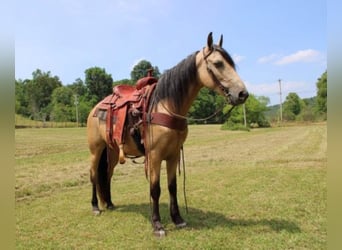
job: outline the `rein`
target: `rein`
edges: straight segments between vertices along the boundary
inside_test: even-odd
[[[163,108],[173,116],[178,118],[185,119],[189,121],[206,121],[214,117],[220,112],[223,110],[224,106],[223,106],[219,108],[212,114],[207,117],[203,118],[193,118],[177,114],[168,109],[162,102],[160,102]],[[235,107],[236,106],[232,106],[229,110],[227,114],[229,115],[228,118],[229,118],[231,112]]]

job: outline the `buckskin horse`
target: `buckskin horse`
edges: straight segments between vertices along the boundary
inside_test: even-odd
[[[186,223],[180,214],[177,198],[177,185],[176,172],[180,156],[180,151],[186,139],[188,130],[186,115],[195,98],[202,87],[206,87],[225,97],[227,102],[233,106],[244,103],[249,95],[243,82],[235,70],[235,64],[232,58],[222,46],[223,38],[222,34],[217,45],[213,43],[212,33],[208,34],[206,46],[201,50],[195,52],[164,73],[158,80],[150,75],[139,80],[135,86],[120,85],[113,88],[113,94],[107,97],[96,105],[89,114],[87,122],[87,129],[88,143],[91,156],[90,178],[92,185],[92,198],[91,203],[94,214],[100,214],[100,209],[98,203],[98,197],[102,206],[110,210],[115,208],[111,198],[111,180],[114,169],[118,162],[125,163],[125,157],[136,156],[134,157],[145,156],[145,171],[150,183],[150,196],[152,200],[152,209],[151,220],[154,234],[161,236],[165,234],[159,211],[159,198],[161,193],[160,182],[160,171],[162,161],[166,161],[167,178],[170,201],[170,216],[177,228],[185,227]]]

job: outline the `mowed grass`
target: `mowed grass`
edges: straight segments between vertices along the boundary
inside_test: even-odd
[[[176,229],[169,218],[165,163],[162,167],[160,208],[162,219],[167,231],[167,236],[160,239],[153,236],[150,221],[149,185],[145,178],[143,166],[134,164],[129,161],[125,164],[117,166],[112,181],[112,191],[113,201],[117,207],[113,212],[105,211],[99,216],[93,216],[91,212],[91,186],[89,180],[89,155],[86,142],[86,132],[84,128],[46,129],[26,129],[16,130],[16,164],[15,168],[16,186],[16,248],[21,249],[325,249],[327,242],[327,133],[326,124],[312,124],[314,125],[256,129],[249,132],[223,131],[216,125],[190,126],[188,139],[185,144],[186,178],[186,191],[189,211],[186,215],[183,193],[183,171],[178,180],[179,203],[182,215],[189,225],[184,229]]]

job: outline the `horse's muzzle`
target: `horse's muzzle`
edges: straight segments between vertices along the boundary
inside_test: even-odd
[[[249,96],[249,94],[247,90],[244,90],[240,92],[238,96],[239,105],[240,104],[241,104],[245,102]]]
[[[246,90],[241,91],[237,94],[235,95],[229,92],[228,88],[227,90],[224,91],[226,98],[229,104],[236,106],[236,105],[243,104],[247,99],[249,95],[248,91]]]

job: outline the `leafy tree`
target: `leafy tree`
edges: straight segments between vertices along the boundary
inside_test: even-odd
[[[264,113],[267,109],[267,105],[268,105],[270,101],[268,97],[262,96],[256,96],[252,94],[251,94],[247,100],[245,106],[246,104],[246,109],[247,123],[250,124],[255,124],[260,127],[269,127],[270,125],[266,118]]]
[[[327,72],[326,70],[318,80],[316,84],[317,88],[316,109],[317,108],[318,113],[327,113]]]
[[[207,118],[219,110],[219,108],[223,106],[224,104],[224,98],[213,91],[207,88],[202,88],[193,103],[189,111],[189,116],[190,118],[199,119]],[[213,117],[206,121],[200,122],[195,122],[198,123],[222,123],[223,121],[223,115],[222,111],[220,112],[219,112]]]
[[[73,107],[73,94],[72,89],[64,86],[55,89],[51,97],[52,100],[51,103],[52,108],[51,115],[54,121],[64,122],[67,121],[75,121],[74,116],[75,118],[74,112],[72,112],[76,109]]]
[[[70,85],[67,86],[72,89],[73,94],[77,94],[79,96],[83,96],[87,94],[87,88],[84,83],[80,78],[78,78]]]
[[[27,88],[26,88],[28,80],[21,81],[23,80],[20,79],[15,81],[15,102],[16,100],[15,107],[15,111],[18,115],[19,114],[26,116],[30,116],[29,103],[27,91]]]
[[[84,96],[80,96],[79,100],[78,111],[78,116],[79,122],[82,126],[86,124],[87,119],[88,115],[93,107],[93,105],[91,101],[87,101],[85,97]]]
[[[269,127],[270,125],[264,114],[267,109],[267,106],[270,102],[268,97],[262,96],[257,96],[250,94],[245,104],[246,118],[247,126],[251,126],[251,125],[259,127]],[[243,127],[244,121],[243,106],[241,105],[233,109],[233,110],[228,118],[222,128],[225,129],[233,129],[231,130],[240,129],[246,129]],[[230,106],[226,106],[223,112],[226,114],[230,108]]]
[[[147,74],[148,70],[153,69],[153,71],[152,75],[157,78],[161,76],[160,75],[159,69],[157,66],[153,67],[151,63],[149,61],[145,60],[142,60],[134,66],[132,71],[131,72],[131,79],[134,83],[141,78],[147,76]]]
[[[296,93],[292,92],[288,94],[284,103],[283,112],[284,118],[287,120],[295,120],[297,115],[299,115],[302,109],[303,105],[303,103],[300,98]]]
[[[113,86],[120,85],[134,85],[135,83],[135,82],[129,79],[123,79],[121,80],[115,81],[113,82]]]
[[[113,81],[112,77],[111,75],[106,73],[105,69],[102,69],[98,67],[93,67],[86,70],[85,71],[85,83],[88,93],[88,100],[93,99],[96,103],[98,102],[108,95],[112,93]]]
[[[234,108],[228,116],[228,111],[230,110],[231,106],[226,106],[223,111],[227,118],[226,122],[223,124],[221,128],[223,129],[236,130],[243,130],[248,129],[243,126],[244,122],[244,118],[243,114],[242,105]]]
[[[31,116],[38,120],[41,117],[46,117],[50,113],[51,109],[50,105],[52,92],[57,88],[62,86],[61,82],[57,76],[51,76],[50,71],[46,72],[43,72],[39,69],[38,69],[32,73],[33,79],[31,80],[27,80],[26,88],[28,99],[28,104]]]

